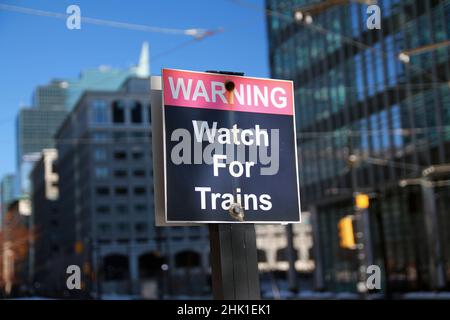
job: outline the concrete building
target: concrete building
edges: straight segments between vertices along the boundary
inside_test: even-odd
[[[74,222],[71,216],[63,213],[59,209],[59,190],[58,186],[59,178],[55,166],[58,156],[56,149],[44,149],[41,154],[40,158],[35,165],[31,173],[31,189],[32,213],[31,222],[35,235],[31,247],[30,262],[31,266],[30,275],[30,281],[36,294],[43,296],[50,296],[69,297],[71,295],[66,286],[66,268],[70,265],[74,263],[75,247],[75,242],[74,229],[66,226],[73,226]]]
[[[75,229],[76,264],[83,266],[85,289],[94,296],[102,296],[106,294],[131,294],[152,298],[164,295],[172,296],[182,294],[200,295],[209,292],[207,277],[209,264],[207,232],[206,228],[192,227],[156,228],[154,221],[151,141],[150,78],[129,78],[118,91],[85,91],[72,111],[56,134],[56,147],[58,152],[57,171],[59,178],[59,212],[72,217],[74,224],[63,227]]]
[[[381,0],[377,2],[381,9],[381,30],[367,28],[367,5],[353,1],[288,1],[266,0],[267,18],[271,73],[273,78],[294,80],[299,152],[302,207],[312,212],[316,269],[316,289],[339,292],[344,291],[356,291],[359,273],[357,265],[379,265],[383,273],[382,289],[391,292],[445,290],[450,288],[450,244],[449,186],[442,182],[448,180],[449,170],[443,170],[450,162],[450,87],[450,64],[447,40],[450,34],[450,0],[416,1]],[[354,192],[370,193],[370,208],[362,214],[363,222],[356,231],[364,246],[360,253],[340,247],[337,224],[340,218],[354,213]],[[414,185],[407,181],[411,178],[419,178]]]
[[[41,151],[46,148],[54,148],[54,135],[68,114],[74,107],[85,90],[116,91],[129,76],[148,77],[149,73],[149,53],[148,44],[144,42],[141,52],[139,62],[136,66],[122,69],[116,69],[105,66],[83,70],[77,79],[56,79],[47,84],[36,87],[33,94],[31,107],[22,107],[18,113],[16,128],[18,189],[19,194],[27,194],[30,188],[29,175],[35,163],[39,160]]]

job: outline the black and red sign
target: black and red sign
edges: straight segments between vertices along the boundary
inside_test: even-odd
[[[165,192],[165,217],[167,223],[231,223],[235,222],[254,223],[300,222],[300,209],[293,93],[292,81],[286,81],[166,69],[162,70],[163,95],[164,182]]]

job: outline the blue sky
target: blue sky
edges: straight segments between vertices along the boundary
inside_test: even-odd
[[[15,120],[20,104],[30,105],[33,88],[40,84],[45,84],[53,78],[76,78],[82,69],[104,65],[120,68],[125,68],[137,62],[141,44],[144,40],[150,43],[151,57],[189,40],[186,36],[161,34],[119,29],[82,23],[82,30],[67,30],[65,20],[12,12],[0,11],[0,141],[2,148],[0,159],[0,175],[15,171]],[[61,13],[65,13],[67,6],[75,4],[80,6],[82,16],[153,26],[184,29],[193,28],[215,29],[220,27],[225,28],[223,32],[207,39],[189,45],[152,61],[152,74],[159,74],[162,67],[176,68],[201,71],[210,69],[237,71],[245,72],[248,76],[269,77],[268,58],[265,19],[262,11],[236,5],[233,1],[221,0],[194,0],[190,1],[170,0],[151,1],[133,0],[85,0],[81,1],[49,0],[34,1],[30,0],[16,1],[0,0],[1,3]],[[263,0],[246,0],[250,3],[263,6]]]

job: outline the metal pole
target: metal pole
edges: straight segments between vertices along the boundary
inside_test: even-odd
[[[289,267],[288,272],[288,276],[289,290],[293,292],[298,292],[298,287],[297,274],[296,270],[295,265],[297,258],[297,254],[296,250],[294,246],[294,235],[293,228],[292,224],[288,224],[286,228],[288,259]]]
[[[260,299],[259,271],[258,269],[256,239],[256,234],[254,224],[237,224],[210,224],[209,228],[212,282],[212,286],[214,299],[222,300],[225,299],[235,300],[252,299]],[[206,71],[212,73],[225,74],[243,76],[244,73],[220,71]]]
[[[356,248],[357,260],[357,290],[361,298],[364,299],[366,298],[366,286],[365,288],[366,280],[366,245],[364,239],[364,216],[367,215],[367,212],[361,211],[355,208],[354,220],[354,224],[356,227],[355,233],[356,237],[356,242],[357,250]],[[348,148],[348,164],[350,169],[351,181],[351,187],[353,194],[353,198],[357,194],[358,186],[357,174],[355,168],[357,164],[358,158],[354,153],[353,142],[353,135],[352,130],[349,130],[347,138]]]
[[[308,209],[310,213],[312,229],[313,229],[313,242],[314,262],[315,266],[314,273],[314,286],[315,290],[319,291],[323,291],[325,286],[324,281],[324,277],[323,270],[324,268],[323,263],[322,246],[320,234],[319,218],[316,206],[311,205]]]
[[[386,299],[391,299],[391,294],[389,286],[389,282],[390,276],[388,263],[387,258],[387,248],[385,238],[385,232],[384,228],[383,221],[381,206],[381,193],[378,199],[380,199],[377,204],[376,207],[375,217],[377,221],[378,227],[378,234],[380,242],[380,246],[381,254],[383,261],[384,272],[385,280],[384,290]]]
[[[445,284],[445,279],[439,235],[438,221],[435,197],[434,188],[430,180],[424,177],[421,182],[422,191],[425,215],[425,223],[430,251],[430,259],[429,261],[431,277],[431,285],[433,289],[441,289]]]
[[[259,275],[257,261],[256,236],[254,224],[209,224],[212,279],[212,286],[214,299],[223,300],[244,300],[248,299],[255,300],[260,299],[260,294]]]

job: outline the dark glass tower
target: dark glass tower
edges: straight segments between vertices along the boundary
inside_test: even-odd
[[[340,218],[354,213],[354,192],[365,192],[371,196],[367,223],[356,233],[365,237],[367,247],[363,250],[368,264],[380,265],[383,274],[382,289],[396,292],[450,288],[450,205],[449,168],[443,165],[450,163],[450,48],[447,42],[450,38],[450,0],[378,0],[381,11],[381,29],[369,30],[366,25],[368,16],[367,6],[353,1],[344,1],[313,12],[311,5],[340,1],[266,0],[271,72],[274,78],[291,79],[295,85],[297,131],[300,150],[300,169],[302,208],[311,211],[315,218],[315,256],[317,269],[316,287],[323,290],[340,291],[355,291],[358,271],[357,252],[340,248],[337,225]],[[303,7],[303,21],[295,20],[295,12]],[[409,59],[399,53],[418,48],[410,52]],[[306,19],[307,10],[311,10],[312,23]]]

